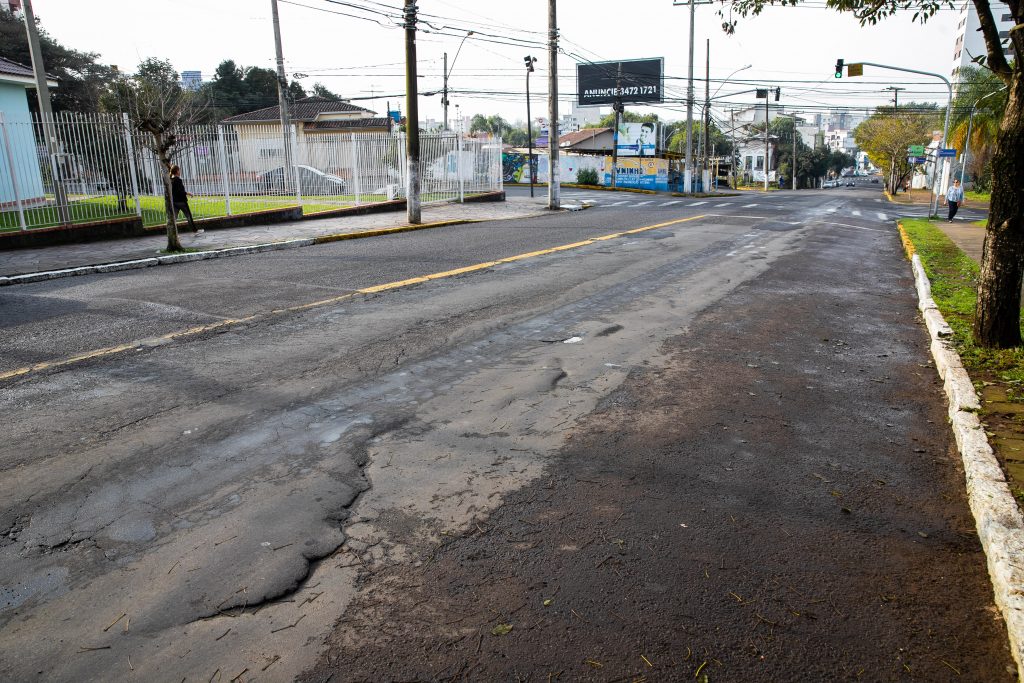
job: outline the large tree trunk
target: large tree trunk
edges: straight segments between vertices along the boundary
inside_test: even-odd
[[[1009,348],[1021,345],[1020,322],[1021,289],[1024,272],[1024,163],[1020,163],[1024,156],[1024,81],[1018,68],[1013,74],[1009,89],[1007,106],[1002,120],[992,161],[992,197],[983,251],[974,326],[974,338],[979,345],[992,348]]]

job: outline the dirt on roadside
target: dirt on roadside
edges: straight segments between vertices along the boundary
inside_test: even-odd
[[[569,435],[565,448],[541,480],[511,495],[496,512],[438,546],[394,527],[412,560],[365,570],[360,597],[340,620],[321,661],[303,681],[836,681],[1014,681],[1016,676],[965,496],[963,474],[946,422],[940,385],[927,357],[927,336],[917,321],[912,285],[894,236],[856,241],[826,235],[734,294],[665,346],[669,362],[635,369],[628,381]]]

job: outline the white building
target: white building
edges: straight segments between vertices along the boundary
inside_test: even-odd
[[[3,9],[13,13],[21,10],[21,0],[0,0],[0,9]]]
[[[596,124],[600,121],[601,115],[601,111],[600,107],[580,107],[575,102],[571,104],[570,113],[562,115],[560,119],[559,130],[562,135],[580,131],[589,124]]]
[[[184,89],[192,91],[198,91],[202,84],[202,76],[200,71],[181,71],[181,84]]]
[[[979,56],[987,55],[987,50],[975,7],[971,0],[966,0],[962,6],[957,26],[953,56],[952,75],[955,82],[960,67],[973,64],[973,59]],[[995,0],[990,7],[999,31],[1000,39],[1005,40],[1008,36],[1008,32],[1015,25],[1008,5],[1000,0]],[[1013,59],[1013,50],[1007,43],[1004,47],[1004,54],[1008,60]]]

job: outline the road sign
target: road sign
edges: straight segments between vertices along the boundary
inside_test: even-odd
[[[908,148],[908,155],[915,156],[923,156],[925,153],[925,149],[923,145],[913,145]]]
[[[852,77],[863,76],[863,63],[852,63],[847,65],[847,76]]]
[[[908,156],[908,163],[912,165],[919,164],[924,164],[927,162],[927,158],[923,156]]]
[[[946,157],[955,158],[957,154],[957,150],[954,148],[943,148],[938,150],[938,157],[942,158]]]

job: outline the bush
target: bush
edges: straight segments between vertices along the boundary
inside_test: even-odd
[[[597,171],[594,169],[580,169],[577,174],[577,183],[585,185],[598,185],[599,183]]]

